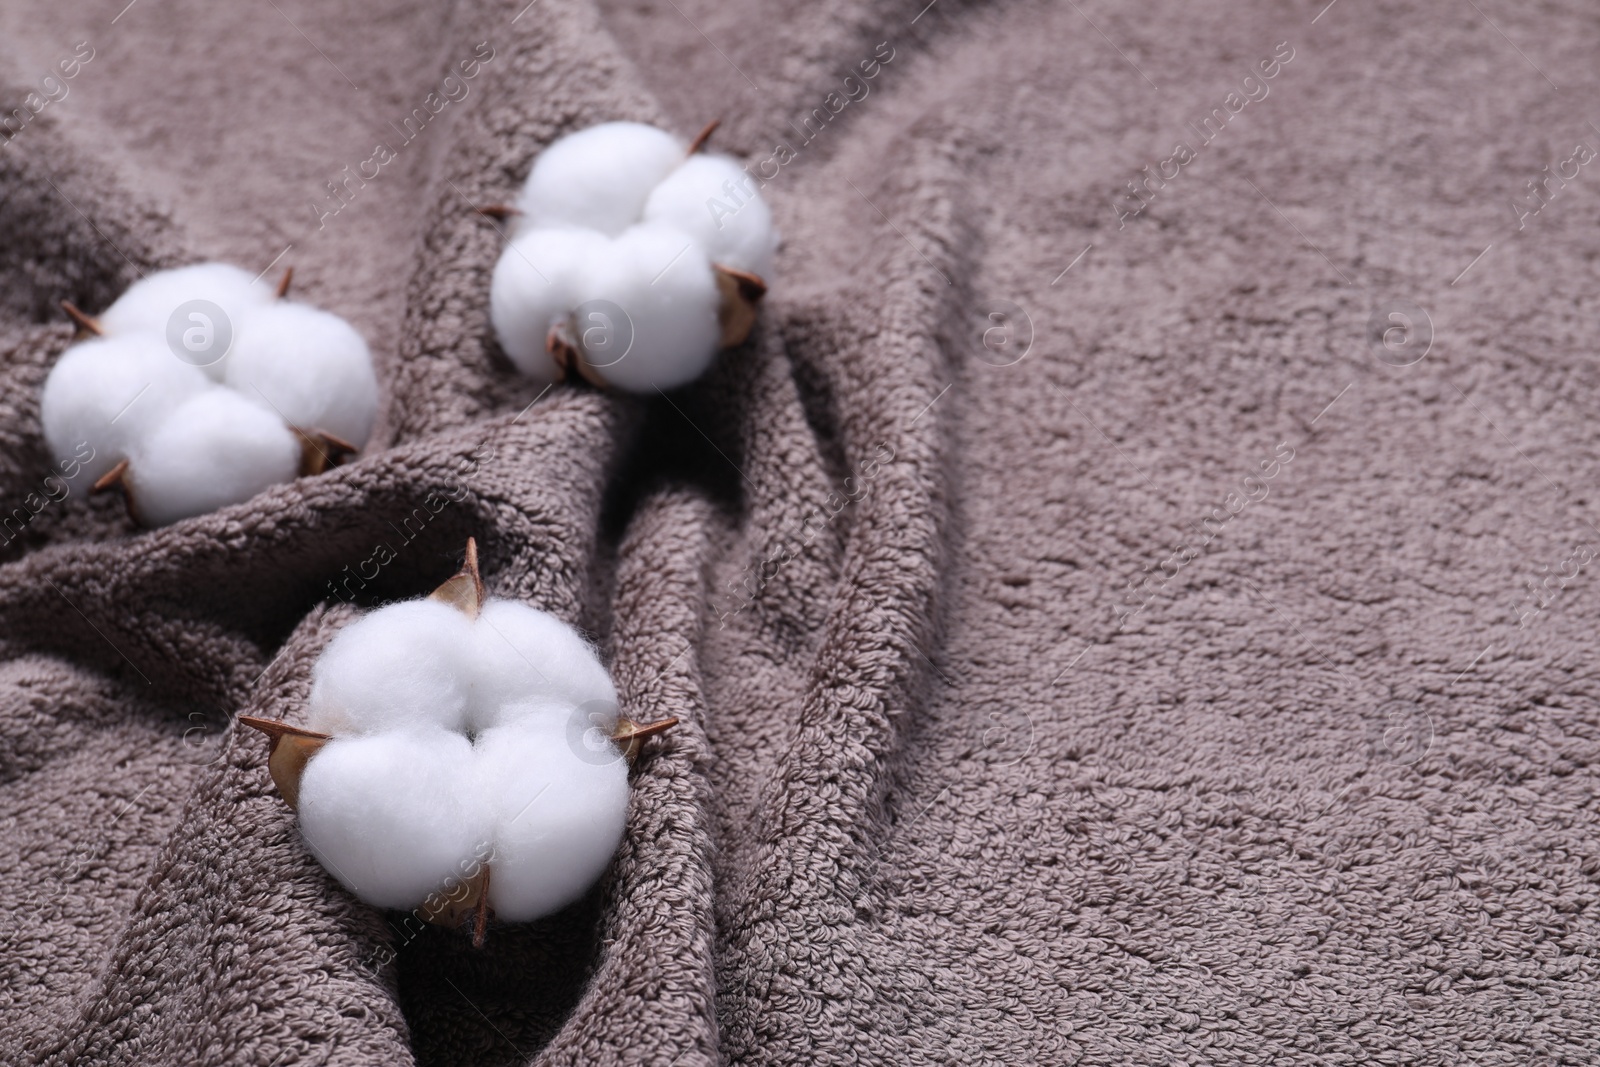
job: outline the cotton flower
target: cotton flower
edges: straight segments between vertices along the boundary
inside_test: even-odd
[[[476,620],[440,601],[414,601],[383,607],[343,629],[314,667],[308,724],[334,739],[308,762],[299,792],[302,827],[313,852],[353,893],[381,907],[417,907],[470,863],[481,842],[493,848],[489,903],[498,916],[512,920],[529,919],[567,904],[598,878],[620,840],[627,803],[626,764],[619,753],[597,760],[568,731],[583,737],[592,707],[607,726],[616,719],[616,692],[594,652],[572,629],[549,614],[519,602],[488,600]]]
[[[377,384],[366,342],[339,316],[283,299],[288,274],[278,294],[239,268],[220,263],[205,263],[149,275],[133,285],[96,320],[62,304],[93,337],[68,347],[47,378],[41,395],[41,419],[47,444],[56,456],[72,454],[86,442],[95,456],[79,472],[98,488],[120,485],[136,518],[149,525],[161,525],[243,501],[271,485],[322,470],[331,457],[361,447],[370,435],[377,405]]]
[[[765,291],[779,237],[752,178],[731,158],[697,153],[666,132],[639,123],[615,122],[592,127],[556,141],[539,156],[517,200],[514,235],[497,264],[491,281],[490,318],[502,349],[521,371],[541,381],[556,381],[572,370],[597,383],[637,393],[682,386],[704,372],[720,348],[742,343],[754,321],[754,304]]]
[[[589,643],[558,618],[521,602],[485,599],[477,574],[475,545],[469,541],[466,568],[428,599],[390,604],[341,629],[313,668],[306,729],[247,717],[241,719],[275,738],[269,767],[284,799],[297,809],[308,849],[333,876],[359,898],[381,908],[421,908],[432,921],[455,922],[463,898],[478,912],[477,939],[489,911],[505,921],[525,921],[552,913],[581,896],[604,872],[623,835],[628,804],[627,758],[642,737],[677,720],[641,727],[619,718],[616,689]]]

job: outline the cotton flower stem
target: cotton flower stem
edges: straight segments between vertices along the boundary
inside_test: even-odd
[[[64,299],[59,302],[61,308],[84,333],[95,336],[104,336],[104,331],[98,320],[84,312],[69,300]]]
[[[441,585],[430,595],[430,599],[440,601],[456,607],[472,619],[476,619],[486,598],[486,594],[479,570],[478,554],[475,539],[468,537],[462,570]]]
[[[503,220],[511,216],[524,214],[521,210],[513,206],[499,203],[480,206],[475,209],[477,214],[498,220]]]
[[[240,714],[238,722],[261,732],[270,738],[268,769],[273,781],[286,805],[292,810],[297,810],[300,783],[307,761],[331,739],[331,735],[309,730],[278,721]]]
[[[703,149],[722,121],[719,117],[710,121],[696,136],[690,144],[686,155],[692,156]]]
[[[279,300],[286,298],[290,290],[294,272],[293,265],[287,267],[276,288],[276,295]]]

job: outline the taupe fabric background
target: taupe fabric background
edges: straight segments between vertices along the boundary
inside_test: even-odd
[[[0,551],[0,1061],[47,1064],[1363,1063],[1591,1063],[1600,1027],[1596,525],[1600,171],[1568,160],[1600,147],[1600,12],[1579,0],[1013,2],[617,0],[418,5],[10,0],[0,10],[0,104],[12,109],[83,40],[94,56],[0,153],[0,502],[8,515],[44,484],[36,389],[71,333],[51,309],[64,296],[96,311],[141,272],[203,258],[296,269],[297,293],[354,320],[375,345],[387,396],[377,446],[352,466],[158,532],[131,530],[113,499],[52,502]],[[638,766],[627,843],[591,898],[542,924],[493,927],[486,950],[355,903],[309,858],[234,712],[297,718],[317,652],[357,607],[424,593],[453,570],[466,535],[479,537],[491,590],[556,610],[603,644],[631,716],[686,720]],[[719,114],[718,146],[757,163],[791,147],[766,192],[786,239],[760,333],[693,389],[636,401],[563,386],[541,397],[496,353],[486,325],[486,283],[502,239],[470,206],[509,198],[539,149],[560,133],[611,118],[655,120],[688,135]],[[481,43],[493,55],[408,145],[396,128]],[[326,188],[382,143],[398,152],[332,216]],[[383,545],[397,555],[348,605],[330,591]],[[997,352],[981,344],[989,313],[1014,305],[1030,319]],[[843,78],[882,48],[869,90]],[[1268,82],[1245,78],[1273,55],[1292,55]]]

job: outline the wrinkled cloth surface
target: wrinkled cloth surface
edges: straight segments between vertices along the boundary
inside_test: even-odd
[[[1135,2],[472,0],[434,5],[9,0],[0,24],[0,361],[0,1062],[23,1064],[1416,1064],[1592,1063],[1600,1021],[1597,673],[1600,436],[1597,19],[1583,2]],[[478,538],[490,592],[552,609],[597,640],[634,719],[683,718],[636,766],[627,840],[586,900],[534,925],[491,924],[487,947],[355,901],[308,855],[239,713],[299,721],[318,651],[361,608],[426,593],[457,568],[467,536]],[[134,529],[113,497],[60,496],[38,423],[38,386],[72,335],[56,301],[99,310],[142,273],[207,258],[295,276],[295,293],[354,321],[374,345],[385,395],[376,441],[350,465],[159,531]],[[785,240],[757,334],[692,388],[644,398],[533,384],[512,372],[487,325],[487,282],[504,237],[475,207],[510,200],[544,144],[600,120],[643,119],[688,136],[720,116],[713,144],[756,169]]]

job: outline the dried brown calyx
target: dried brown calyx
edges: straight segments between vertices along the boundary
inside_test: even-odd
[[[761,277],[753,273],[714,264],[713,268],[721,299],[719,310],[719,322],[721,329],[720,343],[723,348],[736,347],[746,341],[756,321],[760,303],[767,291],[767,285]]]
[[[298,810],[299,787],[307,762],[331,739],[331,735],[294,726],[282,722],[251,716],[239,715],[239,722],[267,735],[271,741],[268,766],[273,781],[285,803],[293,810]]]
[[[568,380],[574,375],[601,389],[609,388],[608,384],[584,357],[580,346],[575,339],[572,322],[568,319],[559,321],[552,326],[546,338],[546,350],[559,370],[558,380]]]
[[[240,715],[237,721],[266,735],[270,740],[268,771],[280,795],[290,810],[298,810],[300,786],[308,762],[333,736],[271,719]],[[472,916],[474,945],[481,946],[490,911],[488,903],[489,863],[485,863],[446,893],[435,893],[418,912],[430,923],[455,928]],[[434,590],[428,598],[453,606],[471,619],[477,619],[487,599],[480,573],[476,540],[468,538],[462,569]],[[619,716],[610,736],[630,765],[635,762],[646,740],[679,724],[675,717],[644,724]]]
[[[301,446],[300,476],[313,476],[340,465],[350,457],[360,452],[357,446],[327,431],[319,430],[306,431],[295,427],[291,427]]]
[[[720,125],[722,119],[716,118],[707,123],[691,142],[687,149],[686,156],[691,156],[702,150]]]
[[[74,323],[79,328],[74,339],[79,340],[93,336],[104,336],[104,331],[98,320],[79,309],[74,303],[67,299],[63,299],[58,303],[62,310]]]
[[[129,459],[123,459],[91,486],[90,493],[95,494],[115,490],[121,493],[125,509],[129,518],[137,524],[141,523],[137,510],[133,493],[126,480],[130,464]]]
[[[431,924],[458,930],[468,918],[472,918],[472,943],[476,949],[484,945],[487,923],[492,911],[488,903],[491,869],[488,864],[482,864],[472,876],[461,881],[452,890],[434,894],[419,910],[423,919]]]

